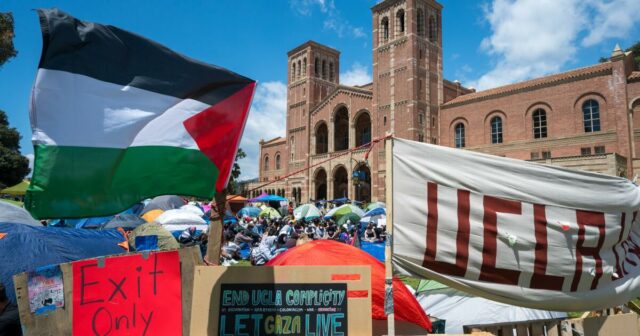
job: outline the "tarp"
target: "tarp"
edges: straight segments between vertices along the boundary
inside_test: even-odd
[[[561,318],[566,318],[567,314],[563,312],[557,312],[513,306],[470,295],[451,288],[432,280],[422,280],[417,291],[417,299],[424,310],[429,312],[431,316],[445,320],[445,333],[450,334],[463,334],[463,325],[487,324]]]
[[[249,202],[260,202],[256,200],[259,198],[263,198],[262,197],[268,196],[268,193],[264,192],[262,193],[256,197],[254,198],[249,199]]]
[[[350,245],[330,240],[317,240],[296,247],[278,255],[267,263],[266,266],[322,265],[326,266],[343,265],[371,265],[372,318],[380,320],[386,319],[384,312],[385,274],[384,264],[380,262],[368,254]],[[413,295],[407,289],[398,278],[393,279],[395,319],[410,322],[418,325],[427,330],[431,330],[431,323]]]
[[[0,190],[0,194],[6,194],[14,196],[24,196],[30,184],[29,181],[24,180],[19,183],[13,186]]]
[[[158,209],[164,211],[173,209],[177,209],[185,205],[184,201],[181,197],[173,195],[162,195],[164,196],[159,196],[152,199],[149,203],[145,205],[140,215],[143,215],[149,211]]]
[[[640,208],[640,189],[627,179],[523,161],[399,139],[393,139],[393,197],[394,211],[393,262],[396,270],[422,278],[430,278],[471,294],[510,304],[540,309],[567,311],[597,310],[625,303],[640,294],[640,227],[636,216]]]
[[[32,226],[43,226],[31,216],[29,212],[24,209],[9,203],[4,202],[0,202],[0,223],[7,223],[22,224]]]
[[[276,195],[268,195],[264,196],[260,196],[254,199],[252,199],[252,202],[278,202],[287,201],[287,199],[283,197]]]
[[[15,294],[13,287],[12,276],[16,274],[34,269],[41,266],[56,264],[100,256],[123,253],[127,252],[117,245],[126,239],[116,230],[108,230],[100,231],[77,229],[45,227],[36,227],[24,225],[0,223],[0,234],[6,234],[0,240],[0,280],[7,289],[7,293],[14,303],[15,301]]]
[[[101,229],[113,229],[121,227],[125,229],[133,229],[142,224],[145,223],[145,220],[135,215],[131,214],[120,214],[122,215],[117,215],[111,220],[102,226]]]
[[[258,216],[262,209],[261,209],[257,207],[244,207],[238,212],[238,216],[241,216],[258,217]]]

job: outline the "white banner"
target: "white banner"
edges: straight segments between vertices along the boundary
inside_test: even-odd
[[[393,260],[395,269],[401,273],[438,280],[450,286],[472,294],[515,305],[551,310],[575,311],[600,309],[622,304],[640,295],[640,228],[637,217],[640,206],[640,189],[626,179],[544,165],[394,138],[393,157]]]

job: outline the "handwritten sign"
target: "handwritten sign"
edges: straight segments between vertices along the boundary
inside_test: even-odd
[[[219,330],[218,335],[230,336],[235,335],[314,335],[318,336],[329,335],[347,335],[347,284],[343,283],[328,284],[221,284],[220,311],[218,323]]]
[[[28,272],[28,288],[29,304],[31,312],[37,314],[41,314],[64,306],[64,289],[62,275],[59,265],[40,267],[34,271]]]
[[[107,258],[103,260],[91,259],[73,263],[73,335],[111,336],[124,335],[182,335],[181,279],[179,255],[177,251],[150,253],[146,259],[141,255],[122,256]]]

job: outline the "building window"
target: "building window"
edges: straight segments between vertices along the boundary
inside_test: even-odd
[[[581,148],[581,155],[584,156],[591,155],[591,148],[589,147],[585,147],[587,148]]]
[[[463,123],[459,123],[454,127],[455,132],[454,139],[455,147],[458,148],[464,148],[466,144],[465,143],[465,126]]]
[[[434,137],[431,138],[431,143],[433,144],[437,144],[437,139]]]
[[[398,35],[403,35],[405,31],[405,19],[404,10],[400,9],[397,13],[396,15],[396,19],[397,29]]]
[[[290,141],[290,160],[292,161],[294,160],[295,148],[295,140],[293,136],[291,136]]]
[[[264,161],[263,171],[265,171],[265,172],[269,170],[269,157],[267,156],[265,156]]]
[[[307,75],[307,61],[306,56],[303,60],[302,67],[302,71],[301,69],[303,77],[306,77]]]
[[[542,154],[542,158],[545,159],[550,159],[551,157],[551,152],[549,151],[543,151]]]
[[[297,77],[299,79],[301,78],[302,70],[301,62],[302,61],[298,60],[298,64]]]
[[[539,153],[537,152],[531,152],[530,154],[531,160],[538,160],[539,158]]]
[[[418,124],[422,126],[424,123],[424,115],[421,113],[419,113],[418,116]]]
[[[535,139],[546,138],[547,136],[547,123],[546,112],[542,109],[538,109],[534,111],[532,116],[533,120],[533,131]]]
[[[595,154],[605,154],[605,146],[595,146],[594,149]]]
[[[429,39],[431,42],[435,42],[437,38],[436,23],[434,16],[430,16],[429,21]]]
[[[385,115],[383,118],[383,125],[386,126],[387,122],[387,118]]]
[[[585,102],[582,106],[584,122],[584,128],[585,132],[597,132],[601,130],[599,110],[599,105],[597,101],[590,99]]]
[[[333,62],[330,62],[329,65],[329,79],[332,83],[334,80],[334,69]]]
[[[280,156],[278,153],[275,158],[275,168],[276,170],[280,170],[281,168],[281,163]]]
[[[503,131],[502,118],[497,116],[492,118],[490,122],[491,126],[491,143],[494,144],[499,144],[503,142]]]
[[[424,23],[424,16],[423,11],[420,7],[417,11],[417,28],[418,34],[420,37],[424,37],[425,30]],[[422,58],[422,53],[421,55],[422,50],[420,48],[420,58]]]
[[[291,80],[292,82],[295,81],[296,71],[296,64],[297,63],[293,62],[292,67]]]
[[[389,37],[389,21],[387,17],[384,17],[381,22],[381,42],[385,42],[388,41]]]
[[[314,72],[316,77],[319,77],[320,65],[319,60],[316,56],[314,64]]]
[[[424,142],[424,135],[422,134],[418,134],[418,141],[420,142]]]
[[[324,60],[322,60],[322,79],[326,80],[327,78],[327,72],[326,61]]]

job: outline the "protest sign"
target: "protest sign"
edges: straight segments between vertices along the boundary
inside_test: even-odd
[[[372,334],[370,268],[366,266],[285,266],[252,268],[242,267],[196,267],[191,324],[191,333],[199,335],[312,335],[316,336],[331,335],[368,335]]]
[[[624,303],[637,296],[640,289],[640,227],[637,222],[637,213],[640,208],[640,190],[628,180],[599,174],[571,170],[398,139],[393,140],[393,203],[402,205],[402,210],[393,212],[393,266],[402,273],[435,279],[457,289],[494,300],[534,308],[569,311],[601,309]]]
[[[182,315],[180,259],[177,250],[169,252],[152,252],[147,255],[129,255],[79,261],[73,263],[73,335],[182,335]]]
[[[41,314],[64,306],[64,289],[61,268],[57,265],[41,267],[28,273],[28,291],[30,311],[36,314]]]

